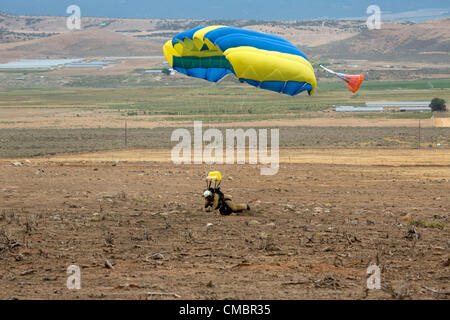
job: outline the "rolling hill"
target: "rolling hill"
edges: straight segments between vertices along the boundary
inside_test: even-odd
[[[92,57],[107,56],[137,56],[160,55],[162,44],[178,32],[201,25],[219,24],[245,28],[275,34],[285,38],[293,43],[314,59],[361,59],[379,61],[404,61],[449,63],[450,59],[450,19],[433,20],[417,24],[406,22],[383,22],[381,30],[368,30],[364,21],[323,20],[307,21],[259,21],[243,20],[223,21],[152,19],[88,18],[83,18],[82,31],[70,32],[66,26],[66,17],[15,16],[10,14],[0,13],[0,62],[30,58]]]
[[[440,62],[446,62],[450,61],[450,19],[446,18],[417,24],[404,25],[400,24],[391,24],[387,26],[383,26],[381,30],[365,30],[352,37],[311,48],[311,52],[317,56],[322,57],[328,57],[348,59],[393,60],[405,60],[429,62],[431,61]]]
[[[116,56],[138,56],[161,55],[161,47],[150,42],[123,35],[119,33],[102,29],[90,29],[80,31],[64,33],[40,39],[16,43],[10,43],[6,46],[0,47],[0,56],[4,58],[19,58],[23,59],[40,58],[67,58],[80,57],[84,58],[93,57]]]

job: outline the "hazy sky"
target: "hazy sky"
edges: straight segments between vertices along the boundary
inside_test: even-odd
[[[70,5],[75,4],[81,7],[82,15],[87,16],[111,17],[148,18],[176,18],[199,19],[250,19],[273,20],[299,20],[304,19],[366,17],[366,10],[369,5],[374,4],[378,5],[385,14],[391,13],[390,17],[396,19],[401,12],[405,16],[413,16],[417,15],[435,17],[450,16],[450,0],[444,0],[339,0],[225,0],[200,0],[196,1],[176,0],[163,1],[159,0],[0,0],[0,10],[19,15],[55,15],[62,16],[66,15],[66,8]],[[442,10],[428,10],[430,9],[444,9]]]

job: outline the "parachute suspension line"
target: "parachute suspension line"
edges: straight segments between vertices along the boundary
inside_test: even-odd
[[[285,81],[283,86],[280,92],[280,93],[284,91],[286,87],[287,83],[287,81]]]
[[[244,108],[245,92],[243,88],[241,89],[243,93],[241,95],[241,105],[240,103],[241,114],[245,113],[244,112],[244,110],[243,106]]]
[[[205,98],[207,102],[208,113],[212,113],[213,109],[212,111],[213,107],[210,98],[209,91],[211,88],[209,83],[205,83],[204,86],[204,90]],[[207,57],[209,63],[213,62],[211,57]]]
[[[209,114],[213,112],[211,103],[210,98],[210,97],[208,94],[209,86],[207,83],[203,83],[201,89],[201,93],[206,104],[207,110],[206,109],[207,115],[209,112]]]

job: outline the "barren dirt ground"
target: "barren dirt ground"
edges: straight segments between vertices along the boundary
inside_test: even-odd
[[[17,167],[4,159],[0,163],[0,298],[63,299],[176,299],[226,299],[387,299],[396,298],[449,299],[450,252],[449,213],[450,167],[418,162],[414,165],[403,167],[384,165],[324,164],[311,160],[307,163],[282,164],[276,176],[261,176],[258,166],[239,165],[210,167],[205,165],[176,166],[161,162],[85,161],[66,159],[33,159]],[[250,202],[251,212],[224,217],[216,213],[205,213],[202,208],[205,175],[212,169],[221,170],[224,177],[222,189],[232,195],[236,202]],[[366,290],[366,270],[371,263],[377,263],[381,270],[381,290]],[[81,290],[69,290],[66,286],[68,265],[81,266]],[[422,221],[421,226],[406,226],[415,221]],[[106,259],[112,264],[113,270],[105,265]]]

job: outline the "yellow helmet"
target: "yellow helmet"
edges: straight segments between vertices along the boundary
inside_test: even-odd
[[[212,184],[212,181],[214,181],[214,189],[218,188],[220,185],[222,178],[220,171],[212,171],[211,173],[210,171],[206,179],[206,184],[208,189],[210,189]]]

